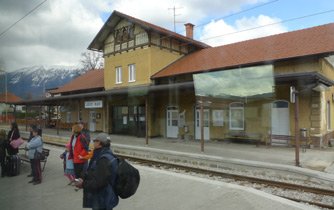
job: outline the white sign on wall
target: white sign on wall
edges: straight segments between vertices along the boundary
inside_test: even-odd
[[[102,100],[97,100],[99,101],[85,101],[85,108],[102,108],[103,106]]]
[[[222,110],[213,110],[212,113],[213,126],[224,126],[224,111]]]

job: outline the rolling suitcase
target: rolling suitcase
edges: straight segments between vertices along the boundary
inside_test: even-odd
[[[20,158],[18,155],[9,155],[11,156],[7,156],[6,165],[7,165],[6,170],[7,168],[6,172],[7,176],[16,176],[20,174],[20,167],[21,163]]]

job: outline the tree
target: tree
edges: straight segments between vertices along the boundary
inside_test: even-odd
[[[102,53],[94,51],[87,51],[82,53],[81,54],[81,60],[80,60],[82,65],[85,70],[91,70],[100,69],[104,67],[104,59],[102,55]]]

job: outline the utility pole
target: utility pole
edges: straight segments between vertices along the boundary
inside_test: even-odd
[[[181,14],[176,14],[176,10],[179,9],[183,8],[182,7],[176,8],[174,5],[172,8],[168,8],[168,10],[173,10],[173,20],[174,32],[176,32],[176,23],[178,23],[176,20],[176,16],[180,15]]]
[[[294,86],[291,86],[290,89],[290,102],[295,104],[294,109],[295,128],[295,164],[296,166],[300,166],[300,161],[299,156],[300,158],[299,151],[300,146],[299,131],[299,100],[298,95],[299,93]]]

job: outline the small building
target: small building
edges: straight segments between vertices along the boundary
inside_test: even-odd
[[[14,106],[13,104],[20,102],[22,99],[14,94],[10,92],[0,93],[0,123],[7,123],[12,121],[16,118],[15,117],[14,115],[16,111],[23,111],[22,106]]]
[[[68,83],[58,88],[49,91],[48,93],[50,96],[60,108],[59,113],[61,120],[58,127],[62,129],[70,129],[74,123],[76,123],[79,121],[83,122],[87,128],[91,131],[101,131],[105,129],[104,126],[106,120],[104,110],[105,110],[103,104],[105,100],[102,96],[98,97],[95,93],[104,91],[104,69],[98,69],[96,70],[89,70],[84,74],[74,79]]]

